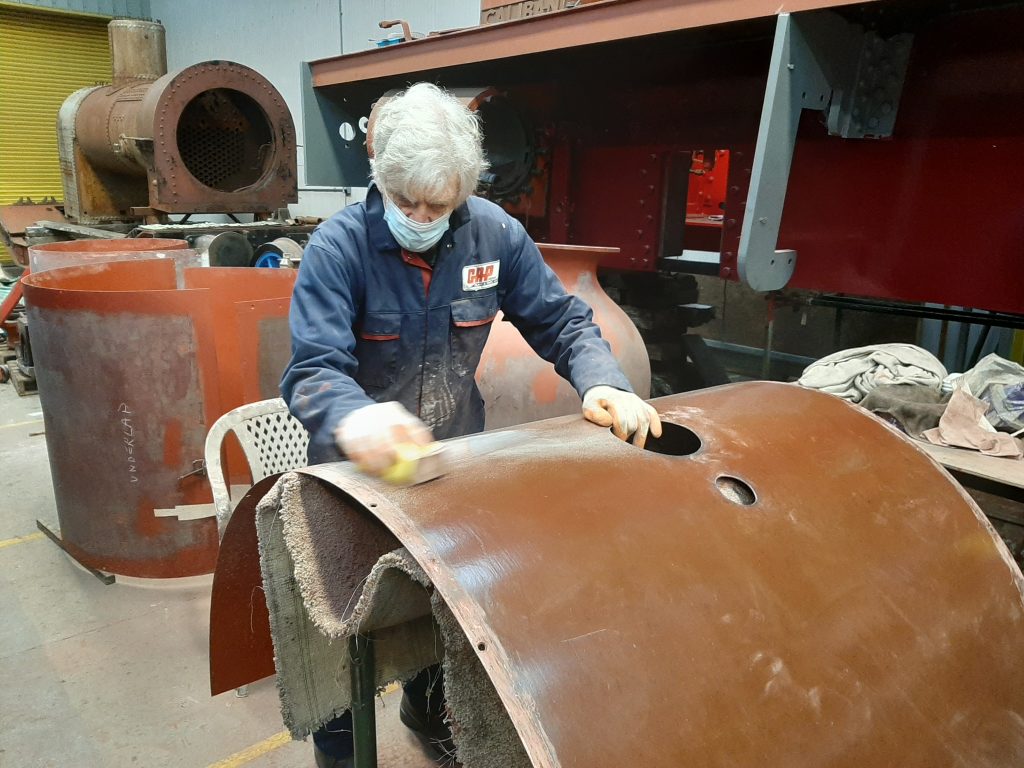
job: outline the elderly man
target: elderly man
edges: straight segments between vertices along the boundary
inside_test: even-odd
[[[551,362],[582,396],[584,418],[642,446],[649,433],[659,437],[662,429],[655,410],[634,394],[592,319],[590,307],[565,291],[520,223],[491,202],[472,196],[485,165],[478,119],[455,98],[431,84],[419,83],[375,109],[368,138],[373,180],[364,203],[348,206],[319,227],[306,248],[293,295],[290,318],[293,355],[280,386],[291,411],[310,431],[309,462],[318,463],[348,458],[369,474],[383,474],[398,461],[398,447],[479,432],[484,427],[484,405],[474,377],[491,322],[500,308],[540,356]],[[407,685],[400,713],[405,724],[436,739],[445,737],[440,691],[431,696],[440,671],[434,668]],[[351,754],[350,719],[346,714],[314,735],[318,766],[345,766]]]

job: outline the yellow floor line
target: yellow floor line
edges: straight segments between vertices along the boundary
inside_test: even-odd
[[[12,538],[4,540],[0,540],[0,549],[18,544],[39,540],[45,538],[45,534],[41,532],[36,532],[24,536]]]
[[[0,429],[4,429],[11,428],[20,427],[43,423],[42,418],[37,420],[32,420],[12,423],[10,424],[4,424],[0,425]]]
[[[237,768],[288,743],[292,740],[290,735],[287,731],[283,731],[270,737],[209,766],[207,768]]]

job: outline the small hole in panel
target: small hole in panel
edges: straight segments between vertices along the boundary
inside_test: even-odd
[[[671,456],[689,456],[701,449],[702,442],[699,436],[688,428],[668,422],[662,422],[662,435],[659,439],[649,434],[644,447],[644,450]]]
[[[720,493],[731,502],[745,506],[749,506],[755,503],[757,499],[753,489],[744,481],[732,476],[724,475],[717,477],[715,483]]]
[[[479,642],[478,641],[477,647],[479,651],[485,651],[486,649],[486,643],[483,641]]]

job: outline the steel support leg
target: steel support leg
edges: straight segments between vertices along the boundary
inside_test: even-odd
[[[354,768],[377,768],[377,756],[375,710],[375,695],[376,691],[375,668],[372,639],[369,635],[361,635],[355,634],[349,640],[354,753]]]

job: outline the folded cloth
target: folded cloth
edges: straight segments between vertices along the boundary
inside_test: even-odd
[[[985,417],[996,429],[1012,432],[1024,429],[1024,367],[995,354],[989,354],[957,380],[957,385],[966,385],[972,395],[988,403],[991,407]]]
[[[863,408],[894,421],[902,427],[904,431],[913,437],[920,439],[924,431],[938,426],[950,396],[931,386],[911,384],[880,385],[871,391],[859,404]]]
[[[989,409],[986,403],[974,397],[962,386],[954,390],[937,428],[926,430],[923,434],[924,438],[934,444],[970,448],[988,455],[1020,459],[1024,453],[1022,442],[1005,433],[996,432],[986,419],[985,412]]]
[[[868,392],[883,384],[916,384],[932,387],[938,390],[947,373],[941,362],[926,350],[911,344],[891,343],[849,349],[824,357],[807,367],[798,382],[801,386],[820,390],[859,403]]]

